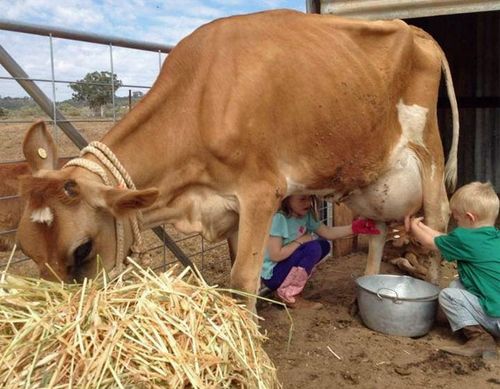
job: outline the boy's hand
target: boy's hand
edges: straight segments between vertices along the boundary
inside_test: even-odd
[[[376,227],[376,222],[370,219],[355,219],[352,223],[351,227],[354,234],[365,234],[376,235],[380,234],[380,232]]]
[[[422,245],[424,248],[432,250],[439,250],[435,244],[434,239],[438,236],[445,235],[444,233],[433,229],[423,223],[424,217],[405,217],[405,225],[409,225],[409,232],[411,232],[412,238]]]
[[[413,230],[415,230],[416,226],[417,228],[424,218],[422,217],[414,217],[406,216],[405,219],[405,227],[408,232],[410,232]]]

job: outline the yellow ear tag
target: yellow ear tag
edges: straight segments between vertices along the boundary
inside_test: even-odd
[[[45,149],[43,148],[38,148],[38,154],[40,158],[45,159],[47,158],[47,153]]]

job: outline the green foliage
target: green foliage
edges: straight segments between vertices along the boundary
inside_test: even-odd
[[[21,107],[20,108],[16,110],[17,115],[21,117],[40,117],[45,114],[44,113],[43,111],[38,105],[34,104],[35,105],[28,105]]]
[[[75,106],[66,101],[65,101],[58,104],[57,105],[58,108],[61,112],[62,113],[67,116],[71,116],[75,117],[76,116],[80,116],[81,108]]]
[[[77,101],[85,101],[90,107],[96,111],[106,104],[112,102],[112,97],[116,90],[121,87],[122,83],[121,80],[118,80],[116,74],[111,74],[111,72],[105,71],[94,71],[96,72],[89,73],[81,80],[76,83],[71,83],[70,88],[74,91],[73,95],[73,99]],[[112,86],[112,79],[113,81],[113,89]]]
[[[21,97],[0,96],[0,117],[3,121],[7,118],[13,118],[32,119],[41,117],[46,115],[32,98],[27,96]],[[95,117],[96,113],[101,114],[102,117],[113,118],[112,96],[110,94],[110,102],[93,108],[92,109],[87,101],[71,99],[56,102],[56,107],[62,114],[68,118],[88,118]],[[143,98],[145,93],[134,91],[129,102],[129,96],[115,96],[114,100],[115,104],[115,114],[117,118],[123,117],[129,110],[129,104],[133,107]],[[110,84],[100,85],[104,88],[111,90]],[[121,85],[121,81],[117,80],[117,84]],[[115,86],[115,90],[119,88]]]
[[[0,108],[3,108],[9,110],[16,110],[27,106],[34,107],[36,106],[36,103],[29,97],[13,97],[8,96],[4,97],[0,97]]]

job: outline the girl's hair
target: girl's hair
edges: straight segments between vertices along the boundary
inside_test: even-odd
[[[499,213],[500,203],[499,199],[491,183],[472,182],[459,188],[453,195],[450,200],[450,207],[452,211],[464,216],[468,212],[472,213],[477,217],[479,222],[486,222],[494,224]]]
[[[286,197],[282,200],[278,211],[282,213],[288,218],[292,216],[292,210],[290,206],[290,199],[291,195]],[[317,221],[319,220],[319,212],[318,207],[319,199],[316,197],[318,196],[310,195],[311,203],[311,213],[314,219]]]

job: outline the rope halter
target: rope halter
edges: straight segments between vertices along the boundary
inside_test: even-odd
[[[130,176],[111,150],[104,144],[98,141],[94,141],[80,151],[80,156],[67,162],[63,167],[64,168],[72,166],[76,166],[84,168],[100,177],[106,186],[113,186],[112,182],[101,165],[93,161],[82,158],[86,154],[92,154],[112,173],[119,187],[135,190],[136,188]],[[115,264],[117,275],[123,271],[124,257],[124,226],[122,221],[115,217],[115,227],[117,239],[116,244],[116,253]],[[130,219],[134,240],[131,249],[133,256],[139,258],[143,244],[139,226],[139,219],[142,219],[142,214],[139,210],[131,216]]]

